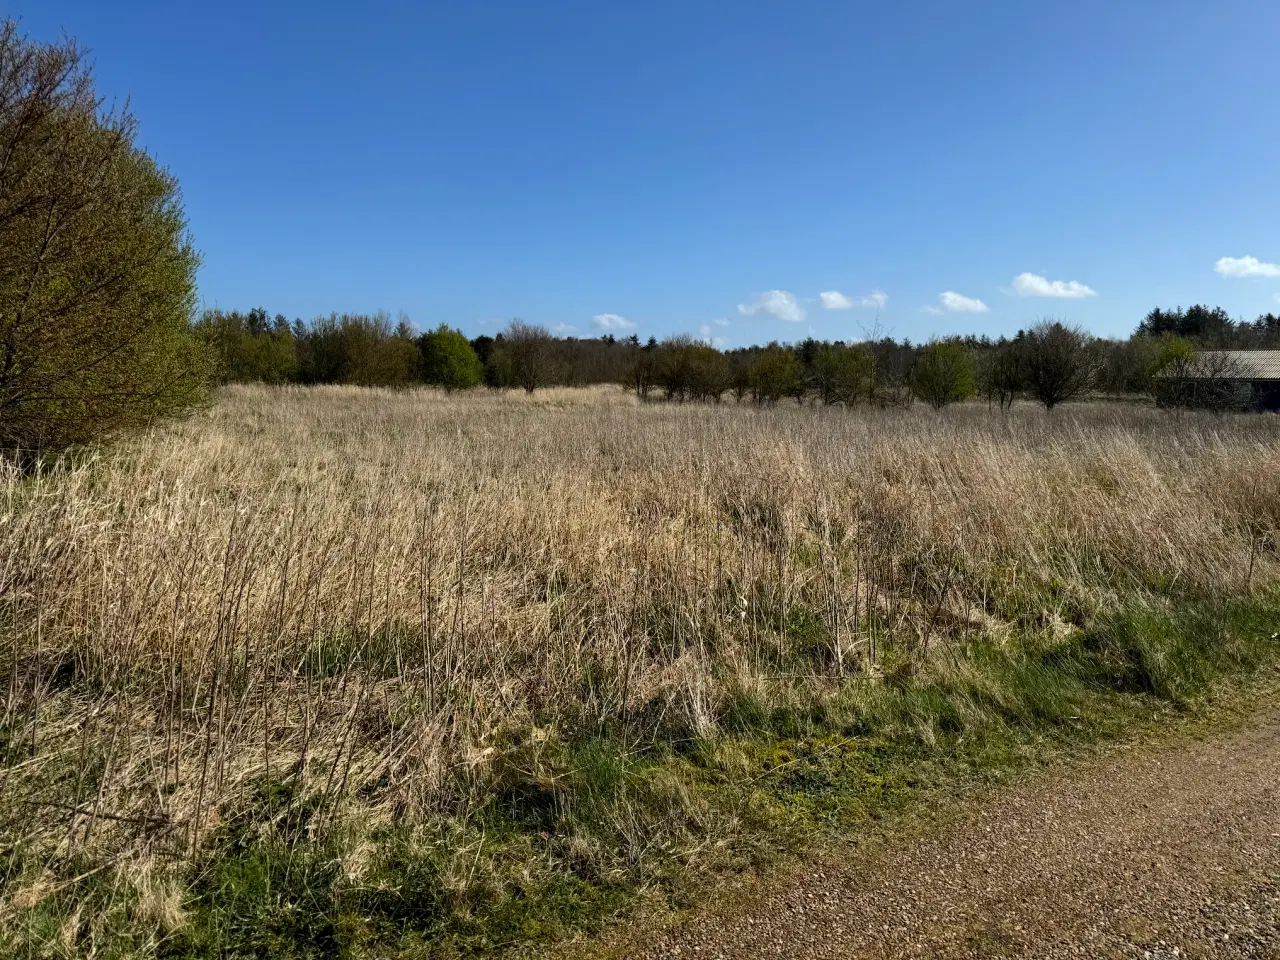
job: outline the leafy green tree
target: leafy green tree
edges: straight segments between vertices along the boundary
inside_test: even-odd
[[[470,346],[476,354],[482,365],[487,363],[495,343],[495,338],[488,335],[482,334],[469,341]]]
[[[1139,334],[1158,337],[1169,335],[1191,340],[1197,344],[1221,347],[1230,345],[1237,326],[1224,309],[1217,307],[1211,308],[1205,305],[1194,305],[1187,309],[1165,310],[1158,308],[1151,311],[1140,324],[1138,330]]]
[[[191,333],[198,257],[190,238],[176,180],[134,144],[138,125],[127,109],[104,111],[82,51],[72,40],[42,46],[22,36],[13,20],[0,23],[0,444],[11,450],[56,450],[186,410],[206,399],[210,365],[208,352]]]
[[[459,331],[450,328],[442,323],[437,329],[423,335],[417,342],[422,356],[422,378],[425,383],[443,387],[447,390],[469,389],[481,384],[484,374],[484,367],[468,339]]]
[[[719,403],[724,393],[731,388],[733,376],[732,368],[726,356],[709,343],[699,342],[694,346],[692,360],[692,387],[695,398],[702,400],[712,400]]]
[[[259,383],[277,384],[290,382],[297,378],[299,362],[293,331],[283,316],[277,315],[274,321],[269,321],[265,310],[257,307],[246,315],[238,312],[226,313],[220,310],[206,310],[194,326],[197,337],[209,346],[215,358],[215,376],[220,383]]]
[[[355,382],[362,385],[373,386],[406,387],[416,381],[423,365],[414,330],[406,318],[402,317],[389,336],[382,333],[390,324],[384,313],[374,316],[378,333],[371,350],[366,353],[356,370]]]
[[[954,341],[933,341],[922,349],[911,371],[911,383],[914,394],[937,410],[975,395],[977,387],[974,366],[970,350],[964,344]]]

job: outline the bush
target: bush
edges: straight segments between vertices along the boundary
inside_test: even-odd
[[[800,384],[795,355],[791,350],[771,344],[760,352],[749,369],[748,377],[753,397],[757,403],[776,403],[781,397],[794,395]]]
[[[869,351],[862,347],[849,347],[842,344],[820,344],[814,352],[813,371],[814,386],[823,405],[831,405],[839,402],[850,406],[861,398],[870,398],[875,377],[875,360]]]
[[[0,188],[0,445],[25,451],[55,450],[186,410],[205,398],[209,369],[208,355],[191,332],[198,258],[191,242],[176,180],[134,144],[138,124],[127,109],[104,113],[82,51],[70,40],[54,45],[38,45],[20,35],[13,20],[0,28]]]
[[[1164,338],[1159,355],[1157,373],[1152,377],[1153,391],[1158,406],[1208,410],[1216,414],[1247,409],[1253,403],[1253,391],[1246,374],[1232,354],[1219,351],[1200,352],[1187,340],[1176,337]]]
[[[962,344],[952,341],[935,341],[923,348],[912,371],[912,387],[915,395],[939,410],[951,403],[966,399],[976,394],[976,381],[973,361],[969,349]]]
[[[1095,368],[1091,339],[1080,328],[1066,325],[1058,321],[1042,321],[1027,333],[1021,342],[1027,390],[1048,410],[1063,402],[1073,399],[1089,388],[1093,383]]]
[[[727,358],[713,347],[686,334],[673,337],[664,341],[658,351],[656,379],[665,391],[667,398],[681,401],[714,399],[718,401],[731,384],[732,374]]]
[[[420,354],[407,321],[402,320],[394,329],[387,313],[371,315],[335,314],[315,320],[305,338],[300,366],[300,375],[304,382],[351,384],[366,386],[403,387],[415,381],[421,366]]]
[[[1003,342],[999,346],[982,353],[977,371],[979,387],[989,406],[997,402],[1002,412],[1010,410],[1014,401],[1026,383],[1021,351],[1011,344]]]
[[[513,319],[495,341],[489,364],[488,380],[495,386],[520,386],[530,395],[540,386],[544,386],[553,380],[554,362],[551,335],[544,327]]]
[[[628,360],[626,368],[626,385],[633,390],[638,400],[647,400],[651,389],[657,381],[659,370],[659,351],[656,339],[651,337],[647,343],[642,346],[637,335],[632,335],[627,342]]]
[[[1128,340],[1107,346],[1096,386],[1107,393],[1115,395],[1137,395],[1150,393],[1154,387],[1153,378],[1161,365],[1164,348],[1163,338],[1135,335]]]
[[[468,389],[479,385],[483,380],[484,368],[472,345],[462,333],[442,323],[437,329],[418,338],[418,346],[422,356],[422,378],[425,383],[443,387],[448,390]]]

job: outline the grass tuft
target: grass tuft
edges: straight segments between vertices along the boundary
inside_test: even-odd
[[[0,476],[0,952],[15,957],[363,957],[476,955],[597,927],[642,898],[688,904],[723,876],[876,820],[938,791],[1000,777],[1157,718],[1183,716],[1277,665],[1280,420],[1262,417],[1168,420],[1160,412],[1105,405],[994,417],[975,405],[934,412],[641,405],[606,391],[457,395],[353,389],[233,388],[214,409],[121,447]]]

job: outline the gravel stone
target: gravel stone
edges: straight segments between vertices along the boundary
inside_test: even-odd
[[[969,805],[943,829],[831,853],[750,896],[738,896],[668,930],[636,934],[625,954],[638,957],[793,958],[1255,958],[1280,960],[1280,714],[1269,714],[1246,728],[1205,739],[1121,750],[1102,759],[1075,765]]]

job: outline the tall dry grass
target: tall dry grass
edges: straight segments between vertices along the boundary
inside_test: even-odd
[[[459,808],[503,777],[508,743],[610,730],[635,740],[714,735],[727,704],[744,691],[771,704],[818,698],[845,685],[912,672],[975,638],[999,644],[1018,630],[1066,631],[1128,590],[1236,593],[1276,578],[1275,532],[1280,526],[1280,419],[1169,417],[1155,410],[1099,405],[993,416],[977,405],[944,412],[637,404],[622,392],[551,390],[535,394],[387,392],[349,388],[230,388],[210,412],[134,441],[58,463],[36,476],[7,473],[0,488],[1,790],[6,842],[52,857],[93,849],[119,858],[190,849],[263,780],[290,780],[323,797],[349,798],[372,818],[411,820]]]

